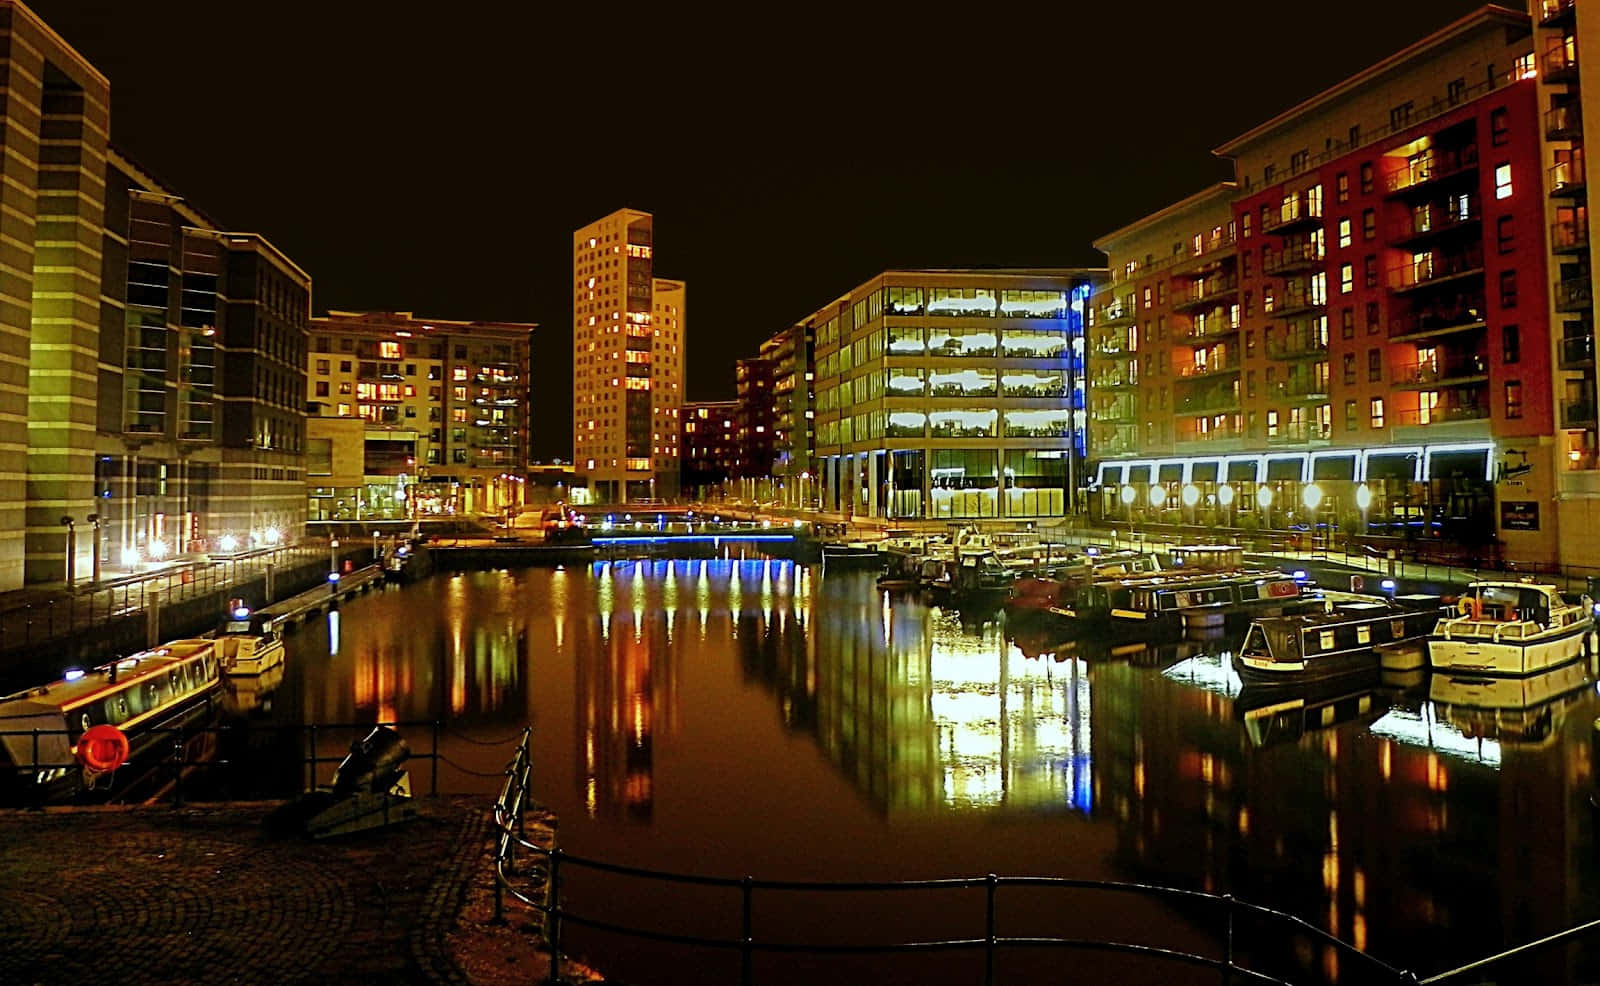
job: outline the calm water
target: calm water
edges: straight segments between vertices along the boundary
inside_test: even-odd
[[[335,618],[294,632],[285,680],[246,714],[283,723],[445,718],[443,789],[489,792],[522,724],[535,727],[537,795],[559,813],[563,848],[577,854],[664,870],[816,880],[892,879],[1001,873],[1145,881],[1231,894],[1288,911],[1422,974],[1595,917],[1589,733],[1598,705],[1590,669],[1580,665],[1530,684],[1526,699],[1426,677],[1358,682],[1327,695],[1258,697],[1240,689],[1227,653],[1238,634],[1155,646],[1061,641],[877,592],[871,578],[756,558],[447,575],[349,602]],[[757,897],[755,935],[846,942],[898,937],[982,937],[982,890],[935,894]],[[1002,891],[1001,934],[1104,937],[1206,948],[1214,920],[1152,904],[1077,892]],[[568,875],[567,905],[600,918],[719,937],[739,935],[739,894]],[[610,974],[639,983],[711,982],[735,977],[737,958],[570,931],[571,951],[597,956]],[[758,959],[760,982],[982,982],[976,953],[884,966],[845,960]],[[1360,967],[1279,935],[1256,953],[1305,981],[1365,982]],[[1016,953],[1001,964],[1014,981],[1097,981],[1103,973],[1085,953]],[[1592,978],[1588,956],[1559,952],[1501,981],[1563,982]],[[1182,982],[1169,968],[1139,966],[1121,981]]]

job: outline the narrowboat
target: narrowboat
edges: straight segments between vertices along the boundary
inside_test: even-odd
[[[1307,682],[1306,687],[1287,693],[1278,688],[1264,687],[1247,680],[1235,700],[1235,711],[1242,721],[1245,733],[1252,746],[1259,748],[1297,742],[1307,734],[1352,721],[1373,722],[1387,709],[1384,704],[1375,701],[1381,675],[1375,664],[1362,671],[1342,679]]]
[[[1238,670],[1243,680],[1263,684],[1293,684],[1377,669],[1379,664],[1378,648],[1425,641],[1440,619],[1438,609],[1404,609],[1382,599],[1333,602],[1322,612],[1261,618],[1251,623],[1239,651]]]
[[[1593,604],[1586,595],[1576,602],[1566,600],[1555,586],[1528,581],[1481,581],[1471,583],[1458,602],[1457,615],[1440,620],[1428,643],[1429,662],[1435,670],[1491,675],[1529,675],[1574,661],[1585,655],[1594,626]]]
[[[70,670],[62,680],[0,699],[0,802],[27,804],[68,801],[99,784],[102,776],[77,761],[80,737],[93,726],[115,726],[127,739],[129,764],[156,759],[173,749],[174,730],[206,720],[221,691],[222,671],[214,640],[186,639],[134,654],[89,672]]]
[[[854,542],[826,542],[821,547],[822,563],[825,571],[830,570],[842,571],[849,570],[858,570],[867,571],[880,569],[883,565],[884,559],[876,543],[858,541]]]

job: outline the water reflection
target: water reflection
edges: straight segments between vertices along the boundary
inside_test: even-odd
[[[1003,871],[1147,880],[1233,894],[1293,912],[1390,960],[1430,971],[1490,948],[1548,934],[1592,915],[1588,723],[1598,710],[1590,668],[1580,663],[1509,687],[1479,680],[1375,675],[1308,692],[1246,689],[1231,666],[1234,634],[1160,642],[1075,638],[1044,626],[1008,626],[995,611],[949,612],[879,591],[867,575],[819,572],[764,558],[617,561],[564,569],[448,576],[352,601],[331,625],[300,630],[291,639],[288,677],[266,714],[318,722],[444,716],[453,727],[482,738],[534,723],[539,791],[563,814],[563,839],[575,850],[661,868],[835,879]],[[1272,957],[1297,979],[1351,979],[1329,950],[1284,938]],[[1577,966],[1557,952],[1536,970],[1539,981],[1564,982]],[[648,982],[663,956],[643,952],[630,978]],[[478,766],[498,768],[492,749]]]

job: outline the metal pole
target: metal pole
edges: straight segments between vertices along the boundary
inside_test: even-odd
[[[993,986],[995,979],[996,935],[996,904],[997,876],[991,872],[986,879],[986,944],[985,967],[985,986]]]
[[[741,986],[751,986],[753,979],[753,943],[752,928],[753,878],[747,875],[742,880],[742,933],[741,956]]]
[[[432,721],[432,756],[430,760],[431,780],[430,796],[438,796],[439,734],[440,723],[437,719]]]
[[[1224,986],[1228,986],[1233,982],[1234,956],[1235,919],[1235,902],[1232,894],[1224,896],[1226,921],[1225,934],[1225,964],[1223,972],[1223,980]]]

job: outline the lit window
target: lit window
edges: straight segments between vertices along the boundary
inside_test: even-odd
[[[398,359],[401,355],[401,345],[397,342],[385,341],[379,343],[380,357],[386,359]]]
[[[1353,264],[1342,264],[1340,270],[1340,288],[1341,294],[1347,294],[1353,291]]]
[[[338,415],[342,417],[351,415],[351,405],[346,403],[340,403],[338,406]]]
[[[1500,164],[1495,169],[1495,195],[1497,199],[1507,199],[1513,194],[1513,188],[1510,164]]]
[[[1383,398],[1372,398],[1370,402],[1370,413],[1371,427],[1375,429],[1382,429],[1385,425],[1385,410]]]
[[[468,370],[466,367],[458,366],[453,369],[453,380],[460,381],[465,381],[468,377]]]
[[[1352,242],[1352,225],[1349,218],[1341,218],[1339,222],[1338,230],[1339,234],[1338,245],[1342,248],[1351,246]]]

